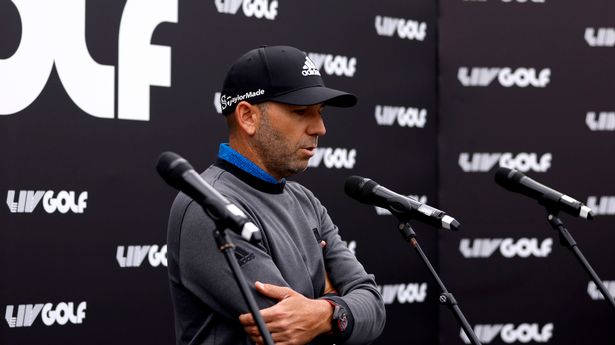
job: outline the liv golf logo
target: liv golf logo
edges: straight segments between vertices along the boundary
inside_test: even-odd
[[[536,238],[522,238],[515,240],[511,238],[497,239],[477,238],[479,239],[461,239],[459,249],[462,255],[466,258],[489,258],[498,250],[503,257],[508,258],[518,257],[523,258],[527,258],[531,256],[539,258],[543,258],[548,256],[552,252],[553,240],[549,238],[540,241]]]
[[[278,14],[278,1],[276,0],[268,1],[270,0],[215,0],[215,5],[219,13],[222,13],[234,15],[238,13],[239,8],[241,8],[243,13],[246,17],[254,17],[258,19],[263,19],[274,20]]]
[[[592,300],[604,300],[604,296],[598,287],[593,281],[589,281],[587,291],[589,295]],[[611,296],[615,296],[615,281],[602,281],[605,286],[607,290],[611,295]]]
[[[615,47],[615,28],[609,27],[595,28],[589,27],[586,28],[584,37],[589,46],[594,47]]]
[[[11,213],[32,213],[42,200],[43,209],[49,214],[57,212],[64,214],[70,212],[78,214],[82,214],[87,206],[88,192],[84,191],[79,194],[73,191],[61,191],[56,194],[54,191],[28,190],[14,191],[16,190],[8,190],[6,202]]]
[[[468,87],[486,87],[491,85],[495,79],[501,86],[509,88],[514,86],[522,88],[530,87],[544,88],[550,83],[551,71],[548,67],[539,71],[534,68],[519,68],[515,69],[508,67],[459,67],[458,74],[458,79],[463,86]]]
[[[84,301],[77,304],[70,302],[62,302],[55,305],[51,303],[10,305],[6,305],[5,315],[5,319],[10,328],[23,327],[31,327],[40,315],[42,321],[46,326],[61,325],[65,325],[69,322],[73,324],[82,324],[86,316],[85,312],[88,304]]]
[[[586,205],[592,209],[594,215],[615,215],[615,196],[589,196]]]
[[[396,302],[400,304],[415,303],[420,303],[424,302],[427,295],[427,283],[410,283],[406,284],[398,284],[378,285],[377,287],[383,298],[384,304],[392,304]]]
[[[395,35],[402,39],[424,41],[427,31],[427,23],[408,19],[389,17],[377,15],[375,18],[375,28],[378,35],[383,36],[391,37]]]
[[[396,124],[401,127],[424,128],[427,121],[427,110],[423,108],[422,109],[410,107],[380,105],[376,105],[375,110],[375,117],[376,121],[379,126],[392,126]]]
[[[326,168],[347,169],[353,169],[356,162],[356,157],[357,153],[356,149],[336,148],[316,148],[314,156],[308,161],[308,166],[314,168],[319,167],[322,163]]]
[[[477,325],[473,328],[474,332],[481,343],[485,344],[490,343],[499,337],[504,343],[527,343],[531,342],[546,343],[553,337],[554,323],[548,323],[542,326],[537,323],[523,323],[518,325],[510,324],[481,324]],[[461,328],[460,335],[461,339],[467,344],[471,343],[465,332]]]
[[[167,267],[167,245],[160,246],[156,245],[146,245],[142,246],[135,245],[131,246],[117,246],[116,259],[120,267],[124,268],[135,267],[141,267],[146,257],[149,265],[153,267],[157,267],[161,265]]]
[[[591,131],[615,131],[615,112],[598,112],[600,113],[592,112],[588,112],[586,115],[586,124]]]
[[[127,0],[120,22],[118,44],[118,67],[99,64],[91,57],[85,40],[86,20],[85,0],[30,0],[26,1],[13,1],[20,15],[22,30],[21,42],[13,57],[0,60],[0,115],[8,115],[20,112],[36,100],[46,85],[54,65],[65,90],[74,103],[86,113],[95,117],[111,119],[115,114],[116,77],[117,73],[117,119],[149,121],[150,113],[150,86],[170,87],[171,83],[171,47],[150,44],[152,35],[159,24],[165,22],[177,23],[178,13],[178,0],[159,0],[145,1]]]
[[[342,76],[349,77],[353,77],[356,72],[357,59],[354,57],[349,57],[340,55],[336,55],[316,53],[309,52],[308,55],[309,59],[313,62],[315,68],[326,73],[328,75]]]
[[[545,172],[551,167],[552,153],[546,153],[540,156],[536,153],[527,153],[523,152],[518,154],[508,153],[465,153],[460,153],[458,163],[464,172],[487,172],[497,165],[525,172],[531,171],[538,172]]]

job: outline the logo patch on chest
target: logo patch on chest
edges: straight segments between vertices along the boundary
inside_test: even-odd
[[[237,259],[240,266],[243,266],[254,259],[255,258],[255,254],[251,252],[249,252],[242,248],[237,246],[236,248],[235,246],[235,255]]]

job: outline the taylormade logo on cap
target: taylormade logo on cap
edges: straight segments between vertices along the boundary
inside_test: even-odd
[[[225,95],[221,95],[220,99],[221,109],[223,110],[230,106],[231,106],[241,101],[264,95],[265,93],[264,89],[260,89],[256,91],[249,91],[243,94],[234,96]]]

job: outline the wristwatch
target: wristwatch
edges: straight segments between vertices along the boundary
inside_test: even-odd
[[[345,308],[328,299],[324,299],[334,307],[332,322],[331,326],[332,328],[332,332],[334,335],[341,336],[346,330],[348,326],[348,319],[347,314]]]

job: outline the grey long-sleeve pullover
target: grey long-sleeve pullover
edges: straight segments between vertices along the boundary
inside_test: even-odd
[[[384,305],[372,275],[368,275],[340,237],[326,210],[309,190],[295,182],[272,184],[264,181],[223,160],[219,160],[201,175],[204,179],[247,214],[250,219],[262,231],[263,241],[261,245],[253,245],[230,231],[229,235],[236,246],[236,256],[260,309],[272,306],[275,302],[259,294],[254,288],[255,281],[289,287],[307,297],[314,299],[323,297],[326,271],[340,297],[327,297],[346,308],[349,313],[349,326],[353,329],[343,344],[368,344],[383,331],[385,320]],[[199,205],[180,192],[173,204],[168,225],[168,265],[171,293],[175,311],[177,344],[252,344],[238,319],[238,315],[249,312],[224,256],[217,247],[213,235],[215,225]],[[318,245],[321,239],[327,244],[323,249]],[[318,340],[325,344],[326,337]]]

